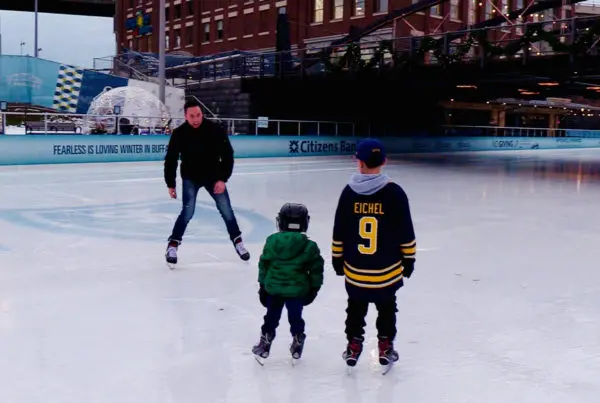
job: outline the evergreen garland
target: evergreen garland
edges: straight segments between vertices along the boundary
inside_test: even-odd
[[[326,69],[330,73],[339,74],[345,71],[355,73],[383,68],[385,64],[385,57],[387,53],[392,57],[394,69],[403,69],[409,65],[418,65],[425,55],[431,52],[441,65],[448,66],[462,62],[465,56],[475,47],[480,47],[480,57],[489,58],[504,56],[513,56],[522,50],[529,49],[535,42],[544,42],[548,43],[553,52],[570,54],[574,56],[583,56],[600,38],[600,19],[589,27],[578,30],[575,41],[570,44],[561,42],[558,36],[558,31],[548,31],[544,30],[545,23],[534,23],[525,25],[526,30],[520,38],[513,40],[505,45],[495,44],[487,38],[488,31],[484,30],[475,32],[469,35],[463,43],[453,46],[451,52],[446,51],[443,39],[435,39],[431,37],[419,38],[420,46],[416,52],[393,52],[393,40],[382,40],[375,49],[372,57],[366,61],[362,56],[360,44],[354,43],[347,46],[344,54],[338,58],[325,57],[323,61]]]

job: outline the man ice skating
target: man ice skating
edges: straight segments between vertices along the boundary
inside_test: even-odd
[[[166,259],[169,264],[177,264],[177,251],[189,222],[194,214],[197,195],[200,188],[204,187],[215,202],[216,206],[224,221],[230,238],[239,256],[244,260],[249,260],[250,256],[242,241],[241,232],[231,205],[226,183],[232,174],[234,162],[234,153],[226,132],[216,123],[203,118],[203,114],[199,104],[196,100],[187,101],[184,107],[186,122],[174,130],[170,138],[164,162],[164,175],[171,199],[177,199],[176,184],[176,173],[179,159],[181,159],[182,197],[182,209],[175,223],[171,234],[168,240]]]
[[[267,310],[261,330],[261,337],[259,343],[253,347],[252,351],[257,357],[267,358],[278,327],[284,306],[287,310],[292,340],[290,351],[294,359],[301,358],[305,339],[305,323],[302,316],[303,308],[313,302],[323,283],[323,274],[324,260],[316,243],[308,238],[305,233],[308,229],[309,217],[307,208],[303,204],[287,203],[281,208],[277,218],[277,224],[279,231],[269,236],[266,241],[259,262],[259,274],[258,279],[260,286],[259,294],[260,300]]]
[[[396,334],[396,292],[403,284],[403,277],[409,278],[414,270],[416,243],[408,199],[402,188],[380,172],[387,159],[384,145],[376,139],[366,139],[358,144],[356,154],[359,173],[354,174],[340,196],[335,216],[332,249],[332,264],[337,275],[344,275],[348,297],[346,329],[348,344],[343,356],[348,366],[355,366],[363,350],[365,320],[370,302],[374,303],[378,311],[376,325],[378,333],[379,363],[386,366],[399,359],[393,344]]]

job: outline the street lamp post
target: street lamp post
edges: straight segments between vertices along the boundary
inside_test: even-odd
[[[34,7],[34,11],[35,15],[34,20],[35,18],[34,25],[34,56],[37,58],[39,54],[38,37],[38,1],[40,0],[35,0]]]
[[[159,98],[162,103],[165,103],[165,86],[166,76],[165,67],[166,61],[165,63],[166,29],[166,10],[165,0],[159,0],[159,31],[158,35],[159,47],[159,67],[158,71],[159,85]]]

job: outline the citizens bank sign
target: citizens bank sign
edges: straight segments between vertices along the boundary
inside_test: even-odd
[[[315,155],[338,154],[350,154],[356,152],[356,141],[348,141],[344,140],[334,141],[304,140],[289,140],[289,154],[292,155],[311,154]]]

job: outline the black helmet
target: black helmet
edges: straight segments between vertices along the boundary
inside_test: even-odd
[[[310,217],[307,208],[303,204],[295,203],[287,203],[282,206],[276,219],[278,228],[281,231],[307,232]]]

